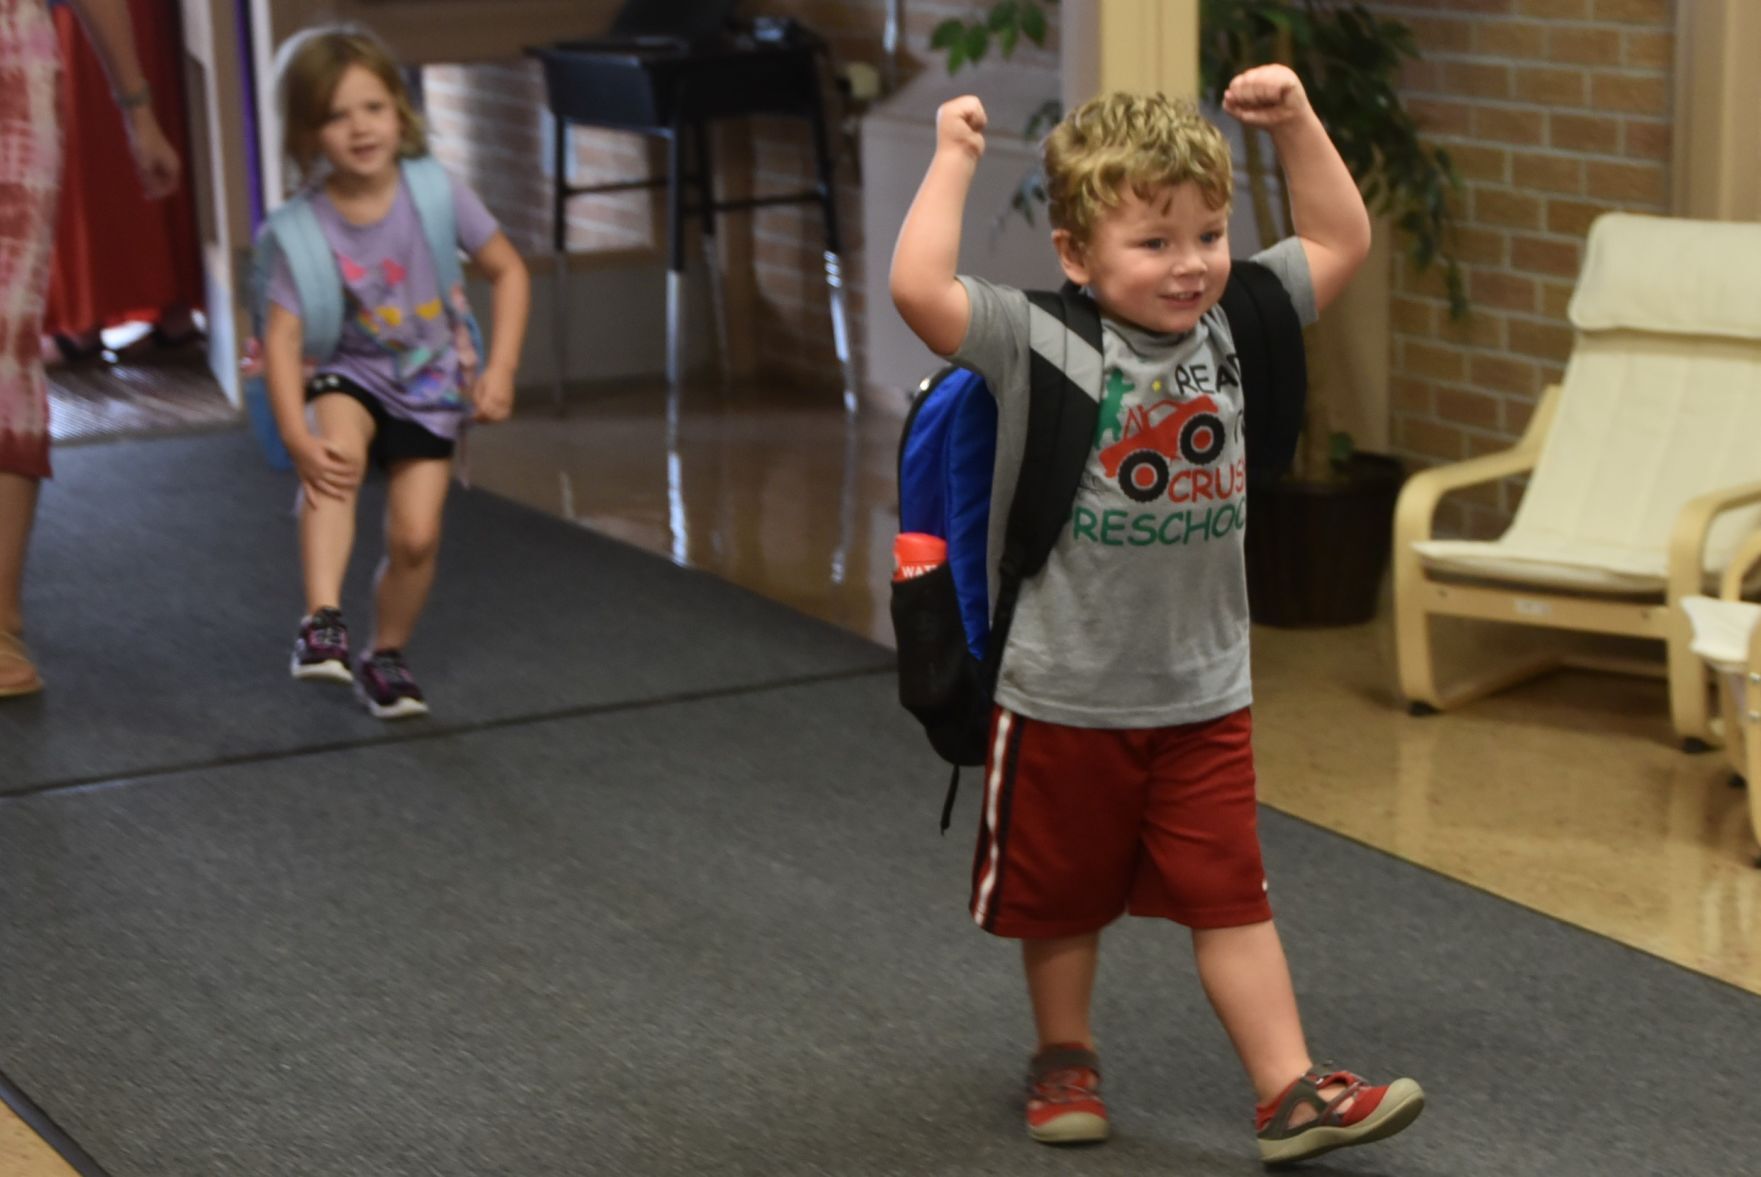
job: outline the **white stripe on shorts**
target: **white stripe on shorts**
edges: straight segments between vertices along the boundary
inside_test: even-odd
[[[991,768],[986,779],[984,803],[981,818],[989,838],[989,853],[973,905],[973,918],[980,927],[984,926],[988,915],[990,902],[1000,866],[1000,841],[998,823],[998,812],[1006,763],[1006,752],[1013,715],[1008,709],[999,707],[996,728],[991,755]]]

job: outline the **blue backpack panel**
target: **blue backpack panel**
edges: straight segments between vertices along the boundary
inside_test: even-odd
[[[947,368],[926,383],[904,427],[899,462],[900,531],[937,535],[947,539],[950,569],[969,650],[974,660],[984,661],[990,625],[986,557],[996,443],[997,406],[982,376],[967,368]]]

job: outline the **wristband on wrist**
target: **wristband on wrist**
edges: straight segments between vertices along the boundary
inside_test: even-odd
[[[144,82],[137,90],[124,94],[118,94],[114,96],[118,107],[124,111],[129,111],[149,105],[152,98],[151,87]]]

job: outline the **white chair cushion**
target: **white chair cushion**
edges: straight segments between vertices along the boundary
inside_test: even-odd
[[[1761,480],[1761,343],[1616,333],[1581,336],[1567,370],[1558,411],[1521,504],[1506,534],[1496,541],[1426,541],[1414,546],[1428,565],[1466,574],[1612,592],[1661,591],[1666,581],[1668,541],[1677,516],[1689,500],[1707,492]],[[1761,504],[1724,512],[1713,525],[1704,555],[1704,572],[1713,576],[1724,568],[1740,539],[1761,524]]]
[[[1446,540],[1422,541],[1412,545],[1426,567],[1433,571],[1535,587],[1604,594],[1661,596],[1667,588],[1667,575],[1662,572],[1651,575],[1612,572],[1591,563],[1577,564],[1561,562],[1557,551],[1529,549],[1502,539],[1495,541],[1468,541]],[[1588,559],[1594,555],[1581,549],[1571,555]]]
[[[1700,596],[1682,597],[1682,604],[1693,630],[1692,651],[1723,673],[1740,673],[1746,670],[1751,634],[1757,621],[1761,621],[1761,604]]]
[[[1599,217],[1589,232],[1583,268],[1567,310],[1571,322],[1582,331],[1622,329],[1761,340],[1761,223],[1709,221],[1612,213]]]

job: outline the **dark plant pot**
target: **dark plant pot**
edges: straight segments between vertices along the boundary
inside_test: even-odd
[[[1406,473],[1398,460],[1387,455],[1360,453],[1353,457],[1340,478],[1322,481],[1284,479],[1249,491],[1245,546],[1251,618],[1256,623],[1289,628],[1349,625],[1366,622],[1375,615],[1381,581],[1389,560],[1395,504]]]

